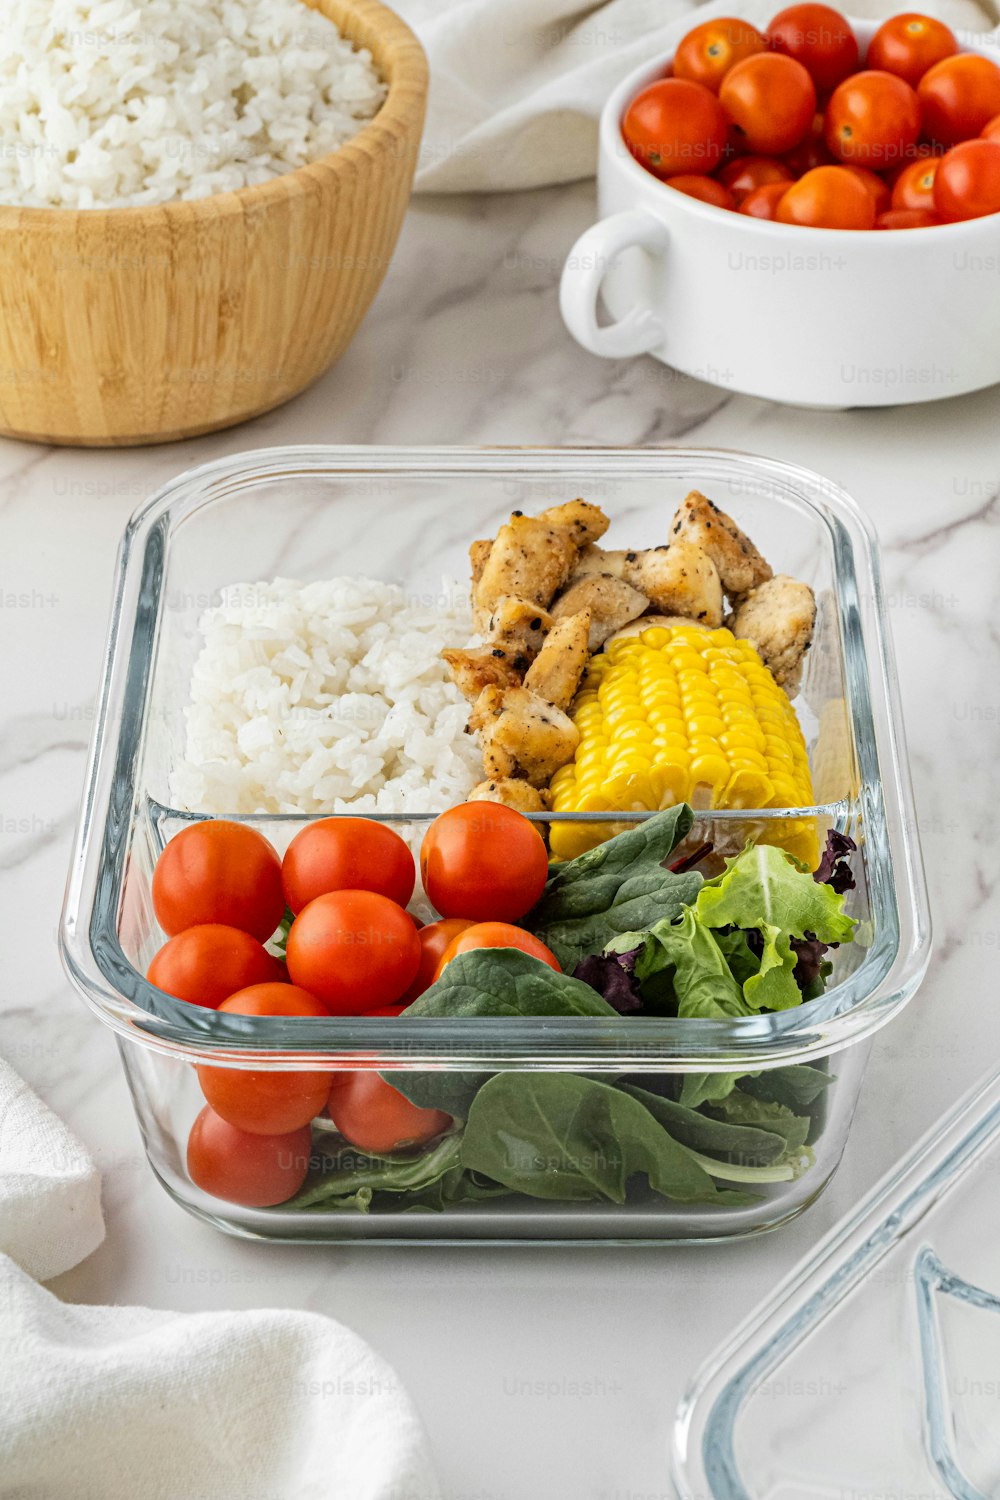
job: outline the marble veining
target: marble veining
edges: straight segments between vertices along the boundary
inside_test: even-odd
[[[1000,926],[997,874],[1000,822],[995,770],[1000,754],[1000,438],[995,391],[903,410],[820,412],[768,405],[678,375],[650,359],[605,363],[582,352],[562,329],[555,293],[562,256],[594,214],[592,184],[502,197],[419,201],[408,218],[396,259],[374,308],[342,364],[290,406],[237,430],[169,447],[101,453],[0,443],[0,627],[3,637],[0,713],[0,889],[7,920],[0,1049],[88,1145],[104,1170],[108,1241],[93,1257],[54,1285],[66,1299],[198,1309],[276,1304],[320,1309],[354,1326],[397,1366],[428,1422],[449,1500],[626,1500],[667,1495],[666,1435],[675,1402],[692,1369],[999,1053],[996,979]],[[765,1240],[711,1250],[520,1252],[273,1247],[227,1240],[172,1205],[148,1172],[113,1042],[60,975],[55,934],[104,645],[115,549],[129,512],[164,481],[191,465],[247,448],[299,442],[655,444],[679,441],[743,449],[803,464],[841,483],[868,510],[879,535],[938,944],[928,981],[907,1012],[876,1039],[866,1088],[841,1172],[822,1201],[795,1225]],[[308,512],[275,538],[275,560],[291,559],[308,539]],[[394,552],[414,535],[388,507],[377,513]]]

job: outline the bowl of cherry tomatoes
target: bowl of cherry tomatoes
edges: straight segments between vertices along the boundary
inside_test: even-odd
[[[896,405],[953,396],[1000,383],[1000,342],[991,333],[1000,317],[1000,53],[995,36],[957,33],[933,18],[908,12],[879,23],[851,19],[825,5],[803,3],[779,12],[764,30],[732,15],[678,28],[677,47],[629,74],[611,94],[601,114],[597,179],[600,219],[580,237],[566,261],[559,297],[569,332],[590,352],[612,358],[650,353],[679,371],[734,391],[794,404],[831,407]]]

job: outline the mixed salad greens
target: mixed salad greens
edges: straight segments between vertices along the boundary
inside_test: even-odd
[[[364,1154],[318,1122],[319,1158],[290,1209],[437,1210],[517,1193],[536,1200],[622,1204],[627,1195],[739,1207],[755,1200],[755,1189],[796,1178],[810,1166],[831,1075],[821,1063],[780,1068],[758,1074],[584,1074],[540,1071],[390,1071],[382,1076],[412,1103],[450,1115],[452,1127],[420,1153]],[[670,861],[692,828],[693,812],[682,804],[554,868],[524,926],[550,947],[564,973],[514,948],[483,948],[459,954],[404,1013],[407,1017],[568,1017],[673,1016],[698,1020],[748,1017],[798,1006],[821,993],[830,972],[829,949],[854,939],[856,922],[844,910],[844,893],[855,884],[847,861],[855,846],[847,836],[832,831],[820,867],[813,873],[776,845],[749,845],[711,879],[694,869],[709,849]]]

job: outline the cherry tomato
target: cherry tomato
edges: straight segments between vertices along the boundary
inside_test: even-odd
[[[192,1181],[205,1192],[224,1200],[249,1207],[269,1207],[285,1202],[299,1191],[308,1172],[311,1152],[311,1132],[308,1125],[286,1134],[269,1135],[248,1133],[228,1123],[206,1106],[197,1117],[190,1132],[187,1150],[187,1168]]]
[[[881,25],[870,42],[866,62],[867,67],[893,73],[915,89],[924,74],[938,62],[959,52],[958,42],[950,28],[940,21],[917,13],[902,13],[892,17]]]
[[[205,1098],[217,1115],[240,1130],[255,1134],[280,1135],[307,1125],[323,1108],[330,1086],[330,1072],[317,1070],[259,1070],[201,1065],[195,1069]],[[311,995],[291,984],[258,984],[228,997],[218,1011],[248,1016],[325,1017],[330,1013]]]
[[[875,206],[876,215],[888,210],[891,203],[891,190],[888,183],[877,173],[866,168],[852,164],[846,164],[844,169],[850,172],[867,188],[872,195]]]
[[[728,117],[742,133],[745,146],[755,153],[773,155],[789,151],[804,139],[816,110],[816,91],[811,77],[802,64],[789,57],[774,53],[763,53],[751,57],[736,65],[724,78],[719,97]]]
[[[923,133],[929,139],[950,146],[978,135],[1000,110],[1000,67],[986,57],[971,53],[961,53],[935,64],[921,79],[917,91],[923,114]]]
[[[360,889],[375,891],[404,908],[411,900],[415,882],[415,866],[412,854],[402,838],[388,826],[364,818],[339,817],[323,819],[305,827],[291,842],[282,861],[282,874],[285,898],[294,914],[318,896],[335,890]]]
[[[732,194],[726,186],[716,179],[706,175],[692,174],[679,174],[670,178],[667,185],[684,194],[723,209],[731,210],[735,209],[735,201]]]
[[[998,114],[984,126],[980,133],[980,137],[987,140],[1000,141],[1000,114]]]
[[[157,920],[169,937],[195,925],[220,924],[239,928],[262,941],[272,937],[286,909],[281,882],[281,866],[276,851],[262,835],[245,825],[222,820],[211,820],[189,825],[169,842],[157,861],[152,880],[152,899]]]
[[[821,228],[853,230],[873,229],[876,215],[873,195],[863,182],[840,165],[815,168],[789,187],[778,205],[777,218],[779,222]]]
[[[782,182],[764,184],[747,194],[739,205],[738,212],[753,217],[770,221],[776,221],[778,205],[790,185]]]
[[[460,954],[486,948],[513,948],[541,961],[557,971],[561,972],[559,963],[549,948],[525,930],[505,922],[483,922],[470,927],[453,939],[441,958],[435,977],[439,978],[449,963]]]
[[[285,952],[291,980],[322,1000],[334,1014],[354,1015],[400,1000],[417,973],[421,950],[419,934],[405,911],[381,894],[363,890],[329,892],[316,898],[296,916],[289,933]]]
[[[372,1069],[339,1073],[329,1094],[328,1114],[343,1137],[363,1152],[382,1155],[426,1143],[450,1128],[451,1117],[440,1110],[417,1107]]]
[[[730,68],[747,57],[767,50],[767,40],[754,26],[742,19],[723,17],[702,23],[688,32],[679,45],[673,60],[673,76],[702,84],[717,94],[723,78]]]
[[[923,210],[933,214],[935,210],[934,195],[934,183],[941,157],[931,157],[916,160],[908,164],[897,177],[892,188],[891,204],[894,210]]]
[[[421,952],[419,965],[416,976],[401,1001],[405,1006],[411,1003],[433,984],[438,965],[445,951],[455,937],[475,924],[472,919],[451,917],[442,919],[423,928],[419,934]]]
[[[767,29],[768,42],[774,51],[790,56],[802,64],[810,74],[820,95],[827,95],[845,78],[857,68],[859,55],[858,43],[847,19],[835,9],[822,4],[805,3],[791,6],[774,16]]]
[[[942,222],[935,214],[920,209],[891,209],[878,216],[875,226],[876,230],[892,230],[931,227]]]
[[[793,173],[785,163],[770,157],[758,156],[744,156],[727,163],[719,174],[720,180],[730,191],[738,206],[746,195],[758,187],[770,183],[793,181]]]
[[[823,112],[819,111],[814,114],[813,120],[805,137],[792,151],[785,153],[782,159],[792,173],[793,179],[798,177],[820,165],[830,165],[835,163],[835,159],[826,145],[824,137],[825,119]]]
[[[727,146],[728,123],[717,98],[707,87],[686,79],[672,78],[655,82],[638,95],[627,109],[622,126],[624,140],[631,154],[653,174],[664,179],[680,173],[710,173],[722,159]]]
[[[513,809],[494,802],[463,803],[438,817],[425,834],[420,857],[422,880],[429,901],[444,916],[515,921],[527,913],[540,897],[548,875],[548,861],[544,843],[534,824]]]
[[[826,143],[833,154],[841,161],[879,170],[893,167],[912,156],[920,132],[921,108],[915,91],[900,78],[888,73],[869,70],[855,74],[839,85],[829,102],[826,118]]]
[[[231,995],[252,985],[281,982],[287,977],[284,965],[266,951],[259,941],[240,929],[219,924],[204,924],[190,927],[168,940],[152,960],[146,976],[150,983],[179,999],[213,1009]]]
[[[963,142],[948,152],[940,161],[934,183],[934,203],[936,212],[947,221],[966,220],[1000,212],[1000,142],[977,139]]]

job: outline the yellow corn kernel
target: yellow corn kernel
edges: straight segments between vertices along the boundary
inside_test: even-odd
[[[687,799],[706,809],[808,807],[814,802],[806,747],[794,708],[752,646],[724,629],[709,631],[693,626],[653,627],[613,643],[592,659],[570,714],[581,736],[575,759],[554,775],[550,788],[554,812],[657,810]],[[818,855],[816,821],[804,818],[760,825],[759,838],[783,845],[814,868]],[[554,857],[567,859],[606,839],[621,826],[613,823],[573,824],[556,821],[550,831]]]

